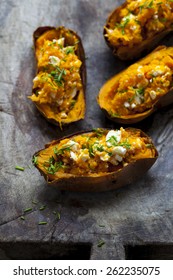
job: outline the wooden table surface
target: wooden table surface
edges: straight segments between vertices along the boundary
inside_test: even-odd
[[[48,186],[35,168],[31,166],[31,158],[34,152],[44,147],[45,144],[52,140],[79,130],[101,127],[118,128],[118,125],[106,119],[97,104],[96,99],[100,88],[106,80],[130,64],[114,58],[110,50],[105,43],[102,33],[105,20],[112,9],[122,2],[113,0],[46,0],[0,0],[0,89],[0,123],[1,127],[0,140],[0,166],[1,170],[0,189],[0,254],[1,258],[13,259],[18,258],[39,258],[42,251],[42,257],[49,258],[58,255],[63,258],[63,252],[73,251],[78,248],[80,252],[89,250],[88,259],[127,259],[126,248],[134,247],[138,245],[157,246],[165,245],[169,249],[173,243],[173,129],[173,109],[171,105],[155,113],[149,118],[134,126],[141,129],[151,136],[159,152],[159,158],[153,167],[138,181],[119,190],[96,194],[63,192]],[[35,72],[35,63],[32,45],[32,34],[37,27],[45,25],[58,26],[64,25],[76,31],[81,36],[86,53],[87,79],[87,110],[85,119],[62,130],[48,123],[40,114],[27,96],[31,94],[33,77]],[[173,44],[173,36],[171,33],[162,43],[169,45]],[[33,209],[25,215],[25,221],[20,218],[27,207]],[[25,167],[24,173],[15,169],[16,164]],[[41,221],[46,221],[48,225],[37,225]],[[102,240],[105,244],[99,248],[98,243]],[[46,206],[45,210],[39,210],[42,205]],[[55,211],[60,214],[60,219],[55,215]],[[23,243],[28,249],[23,251]]]

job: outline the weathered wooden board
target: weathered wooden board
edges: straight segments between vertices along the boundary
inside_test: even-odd
[[[124,246],[129,244],[133,245],[158,244],[173,244],[173,113],[173,108],[170,106],[156,113],[136,126],[143,130],[152,137],[160,155],[155,165],[136,183],[115,191],[95,194],[61,192],[56,189],[48,187],[35,168],[31,167],[31,157],[35,151],[43,148],[44,144],[63,135],[67,135],[80,130],[98,127],[107,127],[114,128],[119,127],[105,118],[97,105],[96,97],[100,88],[107,79],[127,66],[128,64],[113,57],[111,52],[105,44],[102,33],[104,23],[110,11],[122,1],[105,0],[49,0],[45,1],[37,0],[0,0],[0,89],[0,122],[1,126],[0,141],[0,166],[1,170],[0,189],[0,238],[1,258],[16,258],[35,257],[32,255],[22,254],[19,249],[21,244],[30,244],[31,252],[36,247],[41,252],[42,245],[48,246],[54,244],[54,254],[61,256],[64,251],[79,244],[88,244],[91,248],[90,259],[125,259],[125,253]],[[87,111],[85,120],[70,126],[61,131],[56,127],[48,123],[39,113],[27,97],[31,91],[35,69],[35,65],[32,47],[32,33],[38,26],[49,25],[55,26],[64,25],[77,31],[82,38],[87,58]],[[173,35],[169,35],[163,42],[170,46],[173,42]],[[24,209],[29,207],[33,209],[25,215],[25,221],[20,219]],[[15,169],[16,164],[26,167],[24,173]],[[104,239],[105,243],[100,249],[97,245],[100,240]],[[60,220],[53,214],[54,210],[61,213]],[[38,221],[47,221],[47,225],[42,226],[38,225]],[[46,205],[46,209],[42,211],[38,210],[41,205]],[[38,203],[33,205],[33,200]],[[39,257],[39,253],[35,256]]]

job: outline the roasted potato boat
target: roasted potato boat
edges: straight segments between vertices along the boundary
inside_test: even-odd
[[[111,78],[104,84],[100,90],[97,100],[100,107],[110,119],[116,122],[124,124],[131,124],[136,123],[144,119],[160,108],[170,104],[173,102],[173,47],[160,46],[147,56]]]
[[[133,182],[143,176],[143,175],[154,163],[158,157],[158,153],[152,141],[145,133],[138,129],[130,128],[115,130],[111,130],[99,128],[88,132],[83,132],[71,135],[68,137],[53,141],[45,146],[45,148],[35,153],[33,157],[33,163],[43,176],[49,185],[57,187],[62,190],[96,192],[104,191],[119,188]]]
[[[164,1],[156,0],[142,0],[138,1],[134,0],[127,0],[126,2],[114,10],[112,12],[108,18],[104,27],[104,37],[109,47],[113,50],[113,54],[123,60],[128,60],[138,58],[144,51],[148,52],[155,48],[158,44],[160,40],[173,30],[173,0],[162,0]]]
[[[85,92],[86,80],[85,57],[84,49],[80,37],[73,31],[62,26],[57,28],[45,26],[46,27],[40,27],[33,33],[35,55],[37,63],[37,74],[33,81],[33,89],[32,94],[29,98],[33,101],[38,109],[48,121],[60,126],[74,122],[83,119],[85,115]]]

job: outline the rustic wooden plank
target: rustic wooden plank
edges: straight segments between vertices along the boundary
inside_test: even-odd
[[[126,63],[114,58],[105,43],[102,34],[103,25],[109,12],[122,1],[100,0],[91,1],[87,0],[58,0],[36,1],[9,0],[1,1],[0,18],[1,29],[0,34],[0,70],[1,74],[0,81],[1,92],[0,101],[0,122],[1,126],[0,143],[0,162],[1,170],[0,193],[0,247],[5,242],[36,242],[40,244],[47,242],[61,243],[67,246],[71,242],[76,244],[81,242],[92,244],[91,258],[95,259],[104,258],[125,258],[124,244],[173,243],[172,227],[173,223],[173,199],[172,190],[173,174],[172,170],[173,146],[172,140],[173,136],[173,108],[170,106],[158,112],[136,126],[142,129],[152,137],[160,154],[159,159],[147,174],[137,182],[122,189],[112,192],[97,194],[83,194],[63,192],[48,187],[35,169],[31,165],[31,158],[34,152],[42,148],[44,144],[63,135],[67,135],[75,131],[97,127],[119,127],[106,119],[105,119],[96,102],[96,97],[100,88],[105,81],[115,73],[126,67]],[[77,31],[82,38],[86,53],[87,73],[88,78],[87,89],[87,111],[85,120],[67,127],[62,131],[47,122],[37,111],[27,96],[30,95],[35,69],[34,57],[32,47],[32,33],[38,26],[49,25],[55,26],[64,25]],[[33,209],[26,214],[25,220],[21,220],[20,217],[28,206]],[[163,41],[169,45],[173,44],[173,38],[172,34]],[[25,172],[15,170],[16,164],[25,167]],[[105,244],[102,248],[96,247],[100,239],[105,240]],[[59,221],[53,211],[62,213]],[[47,221],[47,225],[41,226],[37,224],[41,221]],[[38,210],[42,205],[46,205],[46,209],[42,211]],[[7,250],[4,244],[3,253]]]

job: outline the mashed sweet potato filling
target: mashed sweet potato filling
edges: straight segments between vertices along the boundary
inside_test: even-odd
[[[144,112],[152,108],[153,104],[157,103],[157,100],[166,94],[172,89],[173,85],[173,47],[164,48],[157,50],[138,62],[132,65],[124,71],[111,79],[105,86],[104,90],[105,94],[100,98],[103,106],[110,114],[110,115],[119,117],[124,116],[133,115]]]
[[[39,152],[37,156],[35,156],[34,160],[37,164],[39,169],[41,169],[44,173],[49,174],[50,179],[55,179],[62,173],[72,174],[82,176],[94,174],[108,173],[119,169],[133,161],[144,158],[151,158],[155,157],[155,149],[151,141],[148,137],[141,135],[141,131],[134,129],[125,129],[121,128],[120,130],[111,130],[97,129],[92,132],[85,133],[61,140],[59,143],[52,143],[45,149]]]
[[[160,32],[167,29],[171,28],[173,23],[173,0],[127,0],[121,7],[116,10],[114,17],[109,24],[109,28],[105,28],[106,30],[106,36],[111,44],[112,45],[118,48],[122,46],[127,46],[132,49],[136,44],[140,44],[142,41],[153,37]]]
[[[76,119],[84,112],[84,98],[83,87],[81,77],[81,68],[82,62],[79,58],[76,53],[77,45],[79,42],[76,37],[72,45],[66,44],[66,38],[64,37],[54,39],[49,35],[50,31],[48,31],[46,36],[43,34],[37,41],[36,55],[37,61],[38,72],[36,76],[33,81],[33,93],[30,97],[31,100],[36,103],[49,118],[53,118],[60,122],[71,118],[71,120]],[[81,109],[79,110],[78,106],[77,101],[80,102]],[[76,109],[76,117],[73,112],[74,106]]]

